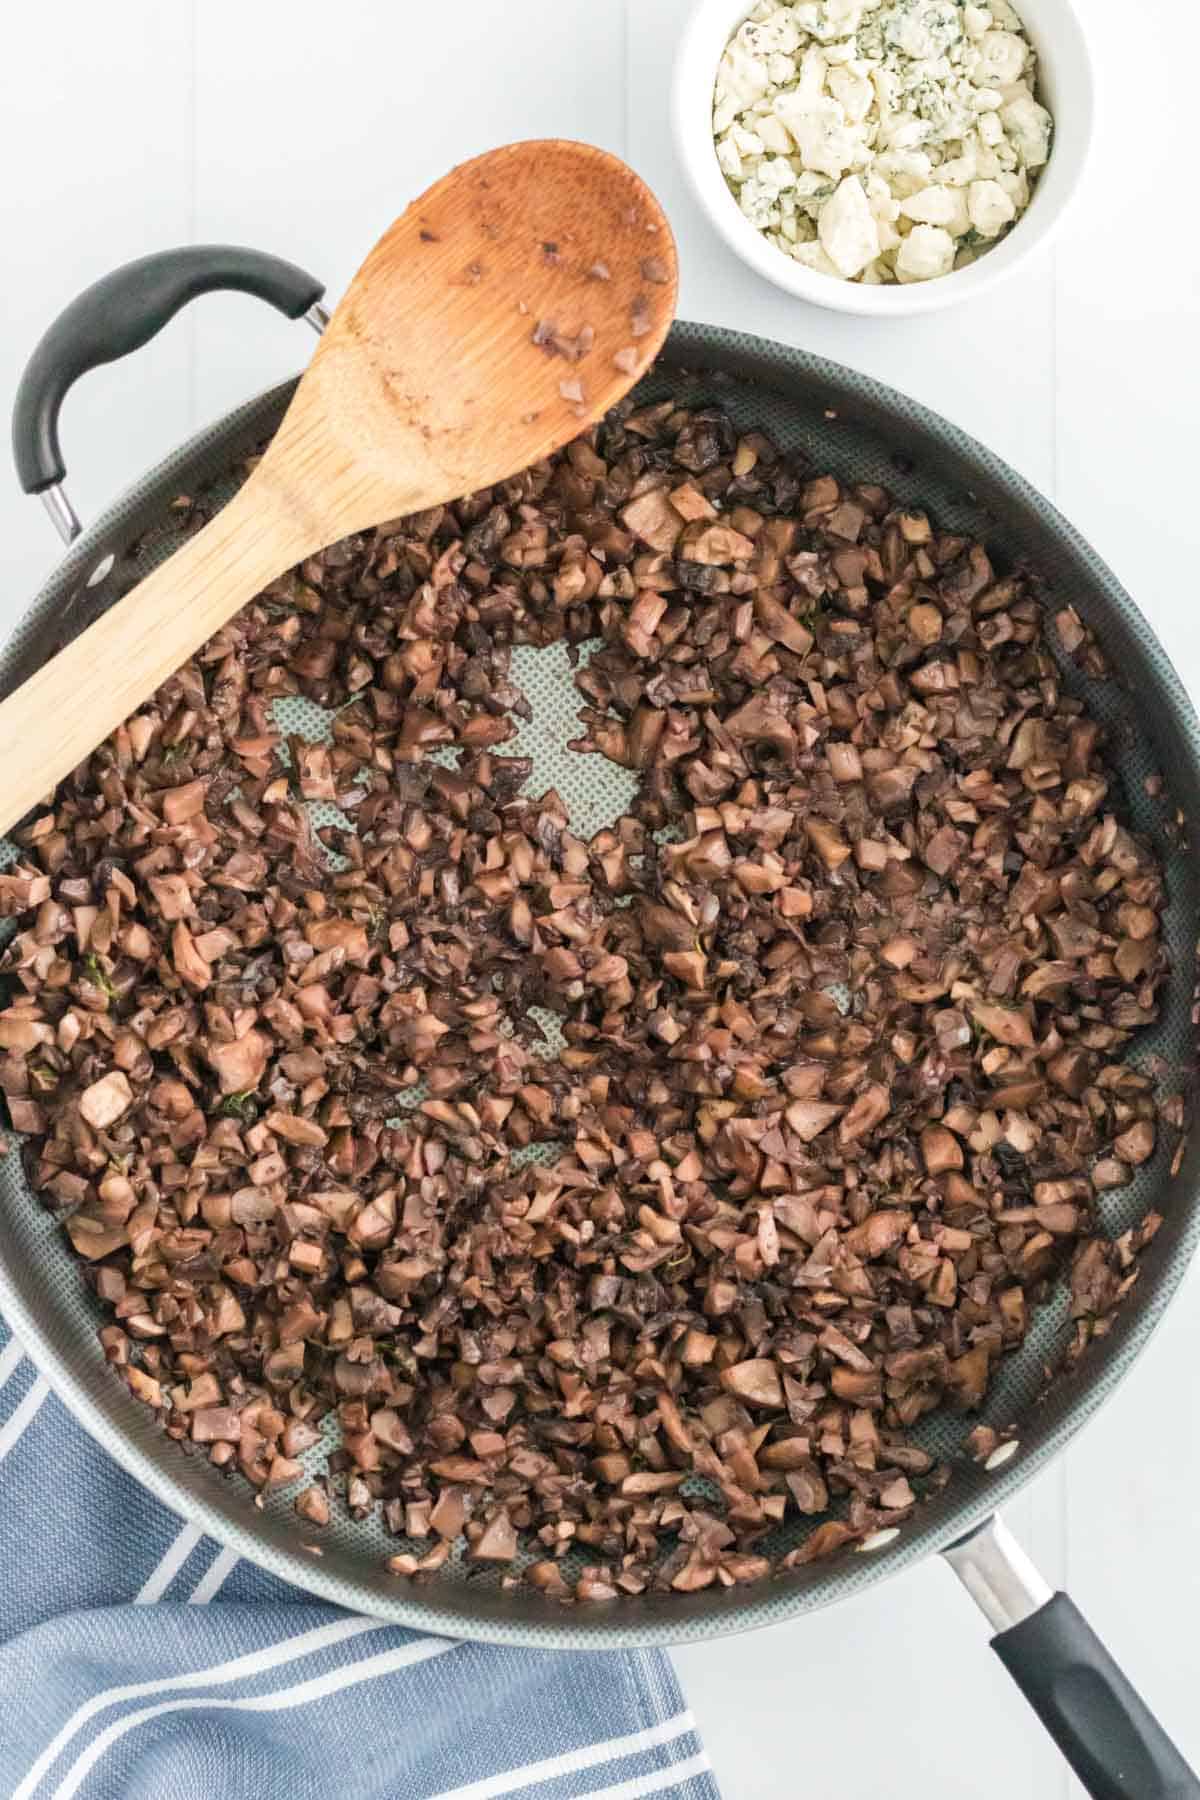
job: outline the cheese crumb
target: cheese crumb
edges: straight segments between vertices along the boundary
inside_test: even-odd
[[[994,238],[1014,219],[1016,209],[1012,198],[996,180],[984,180],[971,183],[967,193],[967,207],[971,226],[984,238]]]
[[[917,224],[901,244],[897,253],[895,267],[898,280],[904,282],[932,279],[948,273],[953,266],[955,253],[955,241],[946,230],[936,226]]]
[[[855,176],[847,176],[840,184],[821,210],[818,222],[818,237],[828,256],[840,275],[848,278],[857,275],[878,255],[880,246],[876,221],[861,181]]]

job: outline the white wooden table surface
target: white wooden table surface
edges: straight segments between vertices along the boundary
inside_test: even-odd
[[[1138,598],[1195,693],[1200,694],[1200,610],[1195,597],[1200,236],[1186,182],[1196,111],[1191,0],[1139,0],[1135,44],[1126,0],[1081,0],[1095,43],[1106,108],[1090,181],[1057,250],[969,309],[888,324],[843,318],[788,299],[733,262],[692,204],[677,169],[665,115],[669,62],[689,0],[460,0],[451,8],[398,0],[117,0],[60,0],[53,6],[7,8],[0,71],[0,241],[6,246],[0,412],[6,412],[25,357],[48,320],[81,286],[123,260],[183,241],[238,241],[282,253],[322,274],[336,298],[367,247],[410,197],[453,162],[506,139],[544,134],[585,137],[625,155],[655,186],[676,224],[683,264],[681,315],[768,335],[858,366],[928,402],[1004,454],[1081,527]],[[1059,1760],[987,1651],[983,1625],[947,1570],[936,1564],[914,1570],[835,1610],[752,1636],[684,1649],[676,1660],[728,1799],[874,1800],[920,1792],[925,1800],[1057,1800],[1073,1791]],[[1012,1508],[1008,1520],[1054,1584],[1066,1583],[1192,1758],[1200,1764],[1193,1623],[1200,1611],[1200,1560],[1196,1553],[1200,1425],[1194,1394],[1200,1358],[1200,1276],[1193,1277],[1126,1386],[1071,1451]],[[194,307],[136,360],[94,374],[63,411],[71,493],[84,519],[189,432],[300,364],[310,340],[248,299],[221,295]],[[7,631],[53,564],[57,547],[39,506],[0,481],[0,631]],[[1132,137],[1120,108],[1133,94],[1139,111]]]

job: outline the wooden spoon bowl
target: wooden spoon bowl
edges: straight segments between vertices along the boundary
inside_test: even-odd
[[[550,139],[514,144],[459,166],[410,206],[367,256],[330,323],[267,452],[239,492],[207,526],[0,705],[0,833],[18,821],[269,581],[336,539],[495,484],[563,446],[619,401],[657,355],[675,313],[678,263],[669,225],[646,185],[620,160],[591,146]]]

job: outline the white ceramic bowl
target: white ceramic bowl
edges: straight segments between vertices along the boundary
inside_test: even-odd
[[[1052,238],[1080,182],[1090,146],[1095,108],[1093,70],[1084,31],[1070,0],[1012,0],[1038,56],[1038,93],[1055,120],[1051,154],[1035,185],[1030,204],[1006,236],[970,265],[930,281],[906,284],[868,285],[835,279],[799,265],[759,233],[742,214],[717,162],[712,131],[713,93],[717,69],[727,41],[753,8],[754,0],[698,0],[678,46],[672,97],[673,121],[678,152],[701,205],[730,248],[761,275],[793,295],[826,308],[865,316],[894,317],[932,311],[969,299],[1005,277]]]

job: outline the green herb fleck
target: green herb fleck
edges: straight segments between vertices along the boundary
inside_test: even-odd
[[[222,1115],[233,1118],[246,1125],[252,1124],[258,1116],[258,1108],[254,1096],[254,1090],[242,1090],[230,1094],[224,1097],[218,1109]]]
[[[407,1376],[414,1378],[418,1376],[418,1367],[415,1355],[409,1344],[397,1339],[390,1342],[379,1342],[379,1351],[384,1360],[392,1362]]]
[[[116,990],[96,953],[88,953],[84,958],[84,967],[88,980],[111,1000],[116,998]]]

